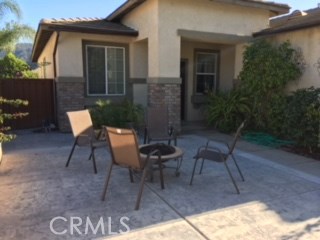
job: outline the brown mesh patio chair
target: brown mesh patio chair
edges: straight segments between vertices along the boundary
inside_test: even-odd
[[[148,107],[147,110],[147,115],[145,132],[144,143],[149,143],[152,141],[158,142],[163,141],[168,141],[169,146],[172,140],[173,141],[175,146],[177,145],[177,138],[176,133],[173,127],[169,125],[168,108],[164,105],[159,105],[161,106],[152,107]]]
[[[99,140],[99,135],[96,135],[94,131],[90,114],[88,110],[82,110],[78,111],[73,111],[67,112],[67,114],[75,140],[67,161],[65,166],[68,167],[75,148],[76,146],[83,147],[90,147],[90,153],[89,160],[92,159],[93,163],[94,172],[97,173],[97,171],[94,151],[96,148],[107,147],[105,140]]]
[[[140,154],[137,136],[134,130],[130,129],[122,129],[116,128],[106,127],[107,140],[111,151],[112,160],[107,176],[102,196],[102,201],[106,200],[105,199],[107,190],[111,175],[114,164],[120,167],[129,168],[130,181],[133,182],[133,172],[143,171],[142,173],[139,190],[135,206],[135,210],[139,209],[142,194],[145,180],[147,176],[148,171],[152,171],[152,163],[150,158],[153,154],[158,156],[157,164],[159,165],[160,175],[160,180],[162,190],[164,186],[161,157],[159,150],[155,150],[151,152],[143,159]]]
[[[241,124],[238,128],[231,144],[232,145],[226,144],[228,150],[226,153],[222,151],[218,147],[209,146],[210,142],[210,139],[205,146],[199,147],[197,153],[194,158],[195,158],[195,161],[191,178],[190,183],[191,186],[192,184],[194,175],[197,163],[199,159],[202,159],[202,162],[199,174],[201,174],[203,169],[204,164],[204,160],[208,160],[220,163],[223,163],[226,168],[227,171],[238,194],[240,193],[239,189],[235,181],[227,164],[227,159],[232,158],[239,173],[241,177],[242,181],[244,181],[244,178],[242,173],[233,154],[234,149],[239,138],[245,123],[245,121],[241,123]]]

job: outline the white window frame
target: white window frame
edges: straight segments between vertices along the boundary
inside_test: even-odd
[[[96,45],[92,44],[90,45],[86,45],[86,76],[86,82],[87,96],[125,96],[126,94],[126,54],[125,47],[112,46],[100,45]],[[104,48],[105,52],[105,85],[106,91],[103,95],[103,93],[99,94],[91,94],[89,91],[89,78],[88,53],[88,47]],[[121,94],[109,94],[108,91],[108,72],[107,68],[108,64],[107,50],[108,48],[115,49],[122,49],[123,51],[123,93]]]
[[[195,52],[195,90],[195,94],[200,95],[204,94],[204,92],[197,92],[197,86],[198,78],[197,78],[199,75],[204,76],[214,76],[214,89],[211,90],[215,92],[217,89],[217,83],[218,71],[218,67],[219,53],[215,52],[207,51],[201,51],[201,50]],[[214,65],[215,72],[213,73],[206,73],[198,72],[198,54],[214,55],[215,61],[215,67]]]

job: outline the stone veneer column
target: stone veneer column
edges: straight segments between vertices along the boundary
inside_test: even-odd
[[[71,131],[70,124],[67,117],[66,112],[71,111],[84,109],[85,105],[84,97],[85,89],[85,82],[84,78],[80,77],[57,77],[56,80],[56,94],[57,114],[59,129],[63,132],[67,132]]]
[[[180,116],[181,100],[181,89],[180,91],[181,79],[179,78],[150,78],[147,80],[148,84],[148,105],[151,106],[163,105],[164,104],[168,106],[169,118],[169,122],[179,133],[181,130],[181,120]]]

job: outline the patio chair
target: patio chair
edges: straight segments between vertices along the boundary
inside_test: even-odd
[[[209,139],[207,143],[205,146],[199,147],[197,153],[194,157],[195,161],[191,178],[190,183],[191,186],[192,184],[194,175],[197,163],[199,159],[202,159],[202,162],[199,174],[201,174],[203,169],[205,159],[208,160],[220,163],[223,163],[227,171],[238,194],[240,194],[239,188],[238,187],[235,181],[227,164],[227,159],[232,158],[239,173],[241,177],[242,181],[244,181],[244,178],[242,173],[233,154],[234,149],[239,138],[245,123],[245,121],[241,123],[241,124],[238,128],[235,135],[231,145],[230,145],[226,143],[228,150],[226,153],[221,151],[222,150],[216,147],[210,146],[209,147],[210,141]]]
[[[94,131],[90,114],[88,110],[82,110],[78,111],[73,111],[67,112],[67,114],[75,140],[67,161],[65,166],[68,167],[75,148],[76,146],[83,147],[90,147],[90,153],[89,160],[92,159],[93,163],[94,173],[97,173],[96,163],[95,159],[95,155],[94,153],[96,148],[107,147],[105,140],[99,140],[99,135],[96,135]]]
[[[157,154],[158,158],[157,163],[159,165],[160,175],[160,180],[162,190],[164,186],[161,157],[159,150],[155,150],[151,152],[143,159],[140,154],[137,136],[134,130],[130,129],[121,129],[106,127],[107,140],[109,144],[111,151],[112,160],[107,176],[102,196],[102,201],[106,200],[105,199],[107,190],[111,175],[114,164],[120,167],[129,168],[130,181],[133,182],[133,172],[142,172],[139,190],[135,206],[135,210],[139,209],[142,194],[146,177],[149,170],[152,171],[152,163],[150,157],[153,155]]]
[[[177,138],[176,133],[173,127],[169,125],[169,121],[168,112],[167,106],[163,105],[159,105],[161,106],[153,107],[148,107],[147,110],[147,115],[145,131],[144,142],[145,144],[150,142],[153,141],[159,142],[160,141],[168,141],[168,145],[170,145],[172,140],[173,141],[175,146],[177,146]]]

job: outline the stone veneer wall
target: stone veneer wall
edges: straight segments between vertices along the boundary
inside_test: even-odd
[[[148,105],[151,106],[163,105],[164,104],[168,106],[169,118],[169,124],[171,124],[179,133],[181,130],[181,126],[180,111],[181,105],[180,100],[181,102],[180,91],[180,84],[172,84],[164,83],[166,84],[156,83],[149,83],[148,86]]]
[[[56,89],[57,99],[56,97],[57,105],[57,113],[58,123],[60,131],[65,132],[70,132],[71,130],[69,121],[66,114],[67,111],[72,111],[84,109],[85,105],[85,99],[84,95],[85,91],[85,83],[83,78],[67,77],[60,77],[56,79]]]

